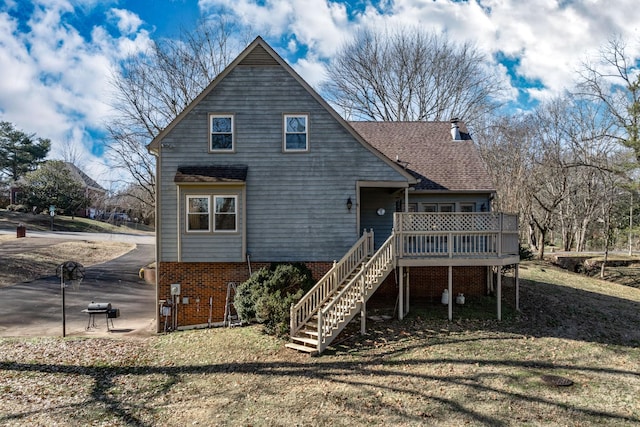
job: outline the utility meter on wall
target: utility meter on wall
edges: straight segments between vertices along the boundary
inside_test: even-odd
[[[170,291],[172,296],[175,296],[180,295],[180,284],[171,284],[170,287]]]

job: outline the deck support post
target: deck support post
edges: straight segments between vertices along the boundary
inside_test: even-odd
[[[501,320],[502,315],[501,308],[501,273],[502,267],[498,265],[497,272],[497,291],[496,295],[497,299],[497,320]]]
[[[492,266],[487,266],[486,269],[486,282],[487,280],[486,287],[486,295],[491,295],[492,289],[492,278],[493,280],[492,271]]]
[[[453,294],[452,275],[452,271],[453,267],[452,266],[448,266],[448,292],[449,296],[448,301],[448,321],[452,321]]]
[[[406,269],[406,279],[405,300],[405,314],[406,316],[409,312],[410,303],[409,305],[410,298],[410,269],[408,266]]]
[[[362,335],[366,334],[366,301],[363,300],[361,304],[361,310],[360,314],[361,320],[361,333]]]
[[[515,264],[515,302],[516,310],[520,312],[519,301],[519,264]]]
[[[404,314],[404,267],[400,265],[398,274],[399,280],[398,287],[399,291],[398,300],[398,320],[403,320]]]

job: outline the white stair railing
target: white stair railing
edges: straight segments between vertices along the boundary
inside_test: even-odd
[[[317,282],[315,286],[300,299],[296,304],[291,306],[290,317],[290,332],[291,336],[295,336],[303,326],[335,292],[363,261],[373,253],[374,245],[374,237],[373,230],[369,231],[365,230],[362,236],[340,261],[336,262],[330,270]]]
[[[319,311],[318,320],[318,353],[322,353],[359,311],[362,303],[367,301],[394,267],[395,260],[394,251],[395,236],[393,233],[350,282],[336,294],[334,298]]]

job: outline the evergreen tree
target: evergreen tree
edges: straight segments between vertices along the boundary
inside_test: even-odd
[[[35,138],[35,135],[29,135],[22,131],[16,129],[12,123],[6,122],[0,122],[0,180],[7,179],[16,181],[28,172],[36,169],[36,168],[48,154],[51,144],[50,139]]]
[[[25,201],[27,205],[36,207],[38,211],[45,210],[48,206],[53,205],[58,209],[65,211],[68,215],[73,215],[75,211],[88,205],[88,200],[85,194],[83,186],[72,174],[65,162],[57,160],[44,162],[36,171],[28,172],[24,177],[24,181],[21,186],[25,197]]]

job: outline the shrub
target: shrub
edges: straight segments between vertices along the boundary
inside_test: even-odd
[[[521,260],[529,260],[533,259],[534,255],[530,247],[520,244],[519,249],[519,255]]]
[[[241,319],[248,322],[255,321],[264,325],[265,332],[279,336],[284,335],[288,332],[290,315],[290,306],[301,298],[314,284],[311,272],[304,264],[277,264],[270,267],[261,269],[240,285],[237,290],[234,302],[235,307]]]

